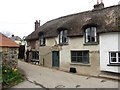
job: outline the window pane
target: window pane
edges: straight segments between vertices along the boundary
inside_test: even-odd
[[[45,38],[43,34],[41,34],[40,37],[40,45],[44,45],[45,43]]]
[[[43,38],[43,44],[45,44],[45,38]]]
[[[34,59],[34,52],[32,52],[32,59]]]
[[[59,42],[62,43],[63,31],[60,31]]]
[[[65,37],[63,37],[63,43],[66,43],[67,42],[67,38]]]
[[[120,62],[120,58],[118,58],[118,62]]]
[[[85,64],[88,64],[89,62],[89,61],[88,57],[83,57],[83,61],[81,61]]]
[[[120,52],[118,52],[118,56],[120,59]]]
[[[67,30],[64,30],[64,36],[67,37]]]
[[[83,52],[83,56],[86,57],[88,57],[88,52],[84,51],[86,52]]]
[[[111,55],[111,57],[116,57],[116,53],[114,52],[112,52]]]
[[[116,58],[111,58],[111,62],[116,62]]]
[[[82,56],[82,52],[77,52],[77,56]]]
[[[90,28],[87,28],[86,31],[86,42],[90,42]]]
[[[91,36],[94,37],[95,37],[95,31],[93,30],[91,30]]]
[[[90,28],[87,28],[86,31],[87,34],[90,35]]]
[[[64,30],[63,33],[64,33],[63,36],[63,43],[67,43],[67,30]]]
[[[73,52],[72,50],[71,55],[72,56],[76,56],[76,52]]]
[[[95,42],[96,30],[96,28],[95,27],[91,27],[91,41],[94,42]]]
[[[95,37],[91,37],[91,42],[95,42]]]
[[[91,36],[89,34],[87,37],[87,42],[88,42],[92,41],[90,40]]]
[[[71,59],[73,60],[70,61],[75,62],[76,62],[76,57],[72,57]]]
[[[81,62],[82,64],[82,57],[77,57],[77,62]]]

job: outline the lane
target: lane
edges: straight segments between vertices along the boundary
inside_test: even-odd
[[[34,84],[41,85],[46,88],[118,88],[118,83],[119,82],[110,80],[106,79],[103,79],[91,77],[83,76],[78,75],[64,72],[57,70],[43,67],[35,65],[29,64],[31,63],[27,63],[20,61],[18,63],[18,67],[24,70],[26,74],[28,80],[32,82],[34,82]]]

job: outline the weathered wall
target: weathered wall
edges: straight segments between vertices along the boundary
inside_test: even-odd
[[[98,66],[100,66],[99,59],[100,61],[99,56],[99,45],[84,45],[84,38],[82,37],[73,37],[75,38],[70,38],[69,41],[69,45],[63,46],[61,51],[60,52],[60,63],[61,61],[60,65],[60,69],[62,69],[68,71],[69,71],[70,67],[75,67],[78,73],[89,75],[98,75],[100,71],[100,67]],[[89,62],[90,62],[89,64],[73,63],[71,61],[71,50],[80,51],[85,50],[89,50]]]
[[[18,48],[9,48],[3,47],[2,50],[2,63],[3,65],[7,65],[11,67],[17,67],[18,57]]]
[[[118,43],[120,37],[120,33],[116,32],[112,33],[114,32],[110,33],[104,33],[100,35],[100,67],[101,71],[107,71],[119,73],[118,72],[120,73],[119,69],[120,71],[120,67],[118,66],[107,66],[109,63],[109,52],[112,51],[120,51],[119,45],[120,45],[119,41]]]
[[[51,46],[55,45],[55,38],[47,38],[46,40],[46,44],[47,46]]]
[[[47,46],[43,46],[39,48],[39,55],[40,61],[40,65],[47,67],[52,67],[52,56],[51,47]]]
[[[44,62],[44,64],[47,64],[44,66],[48,66],[52,67],[52,55],[52,51],[58,51],[59,49],[60,53],[60,69],[62,70],[69,71],[70,67],[74,67],[76,68],[78,73],[89,75],[98,75],[100,71],[100,66],[99,68],[100,64],[99,49],[99,45],[84,45],[84,37],[76,37],[72,38],[74,37],[69,38],[69,43],[68,45],[58,46],[59,47],[54,46],[55,44],[55,39],[58,45],[58,37],[54,38],[49,38],[45,41],[47,41],[46,44],[47,46],[44,46],[40,47],[40,53],[41,53],[40,57],[40,61],[42,61],[43,57],[42,59],[42,53],[43,55],[48,53],[50,52],[51,54],[49,54],[45,56],[44,55],[44,60],[48,62]],[[71,50],[89,50],[90,53],[89,54],[90,63],[86,65],[86,64],[75,63],[71,63]],[[49,46],[49,48],[47,48],[45,47]],[[50,63],[51,65],[49,65]],[[50,49],[51,48],[53,49]]]
[[[28,49],[35,49],[36,47],[35,48],[36,42],[36,40],[29,40],[31,41],[27,41],[28,47]]]
[[[35,43],[35,50],[38,51],[39,50],[40,44],[39,40],[36,40]]]

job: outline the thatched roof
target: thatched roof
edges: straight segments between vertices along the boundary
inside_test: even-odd
[[[25,39],[28,40],[38,39],[40,31],[41,32],[43,32],[46,38],[47,37],[54,37],[58,35],[58,30],[62,28],[64,28],[68,30],[68,34],[69,38],[71,36],[82,36],[84,33],[84,28],[88,27],[86,26],[90,26],[92,25],[97,27],[97,33],[113,32],[120,31],[120,29],[118,29],[117,20],[118,16],[120,16],[120,5],[116,5],[114,6],[113,6],[97,10],[93,10],[79,13],[66,16],[62,17],[46,22],[46,23],[39,27],[39,29],[33,32],[29,35],[27,35],[29,36]]]

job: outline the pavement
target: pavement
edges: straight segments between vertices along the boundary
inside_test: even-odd
[[[11,88],[42,88],[42,87],[37,85],[32,82],[25,80],[25,81]]]
[[[100,78],[91,77],[78,75],[71,73],[69,73],[61,71],[54,69],[44,67],[37,65],[35,65],[21,61],[18,61],[18,67],[23,70],[24,70],[24,71],[26,75],[27,80],[11,88],[45,88],[43,89],[50,88],[117,88],[119,87],[120,89],[120,83],[119,81],[106,79]]]

